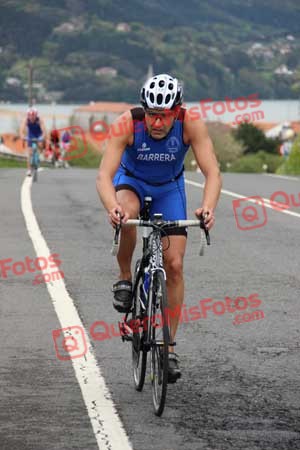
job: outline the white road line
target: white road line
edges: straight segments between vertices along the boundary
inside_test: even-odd
[[[99,368],[95,357],[91,349],[91,343],[72,300],[68,293],[63,278],[54,282],[46,283],[53,305],[62,328],[66,328],[74,326],[81,327],[85,337],[87,346],[87,351],[85,356],[76,358],[71,360],[82,394],[88,413],[99,449],[104,450],[133,450],[120,419],[117,413],[109,391]],[[50,251],[39,227],[33,211],[31,199],[31,188],[32,182],[30,178],[26,177],[23,183],[21,191],[21,206],[28,232],[36,252],[37,256],[42,256],[47,258],[50,254]],[[72,335],[72,331],[64,331],[63,336],[67,337]],[[62,361],[62,365],[67,363]],[[75,337],[70,338],[74,341]]]
[[[300,178],[289,176],[280,175],[272,174],[264,174],[262,175],[271,177],[284,179],[289,180],[295,180],[299,182],[300,180]]]
[[[204,188],[204,183],[193,182],[195,181],[185,179],[185,183],[188,184],[198,187]]]
[[[300,218],[300,213],[297,213],[293,211],[291,211],[287,209],[274,208],[274,207],[270,202],[270,200],[266,198],[260,197],[264,202],[264,206],[278,212]],[[257,200],[255,198],[251,198],[256,196],[251,196],[249,197],[242,195],[238,194],[234,192],[223,189],[222,188],[221,193],[235,198],[244,199],[252,203],[253,203],[257,204]],[[204,183],[198,183],[191,180],[189,180],[185,179],[185,183],[188,184],[192,185],[197,187],[204,188]]]

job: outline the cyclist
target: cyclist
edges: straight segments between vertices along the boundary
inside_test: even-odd
[[[38,111],[35,107],[31,107],[27,110],[27,114],[21,125],[20,130],[20,135],[21,139],[28,138],[27,145],[28,150],[27,159],[27,176],[31,176],[30,166],[32,154],[32,139],[37,139],[44,140],[46,136],[46,129],[43,120],[39,116]]]
[[[50,138],[49,149],[51,149],[52,153],[52,162],[55,167],[57,167],[60,156],[61,155],[60,150],[60,140],[59,131],[55,129],[52,129],[50,133]]]
[[[184,183],[184,156],[191,145],[198,164],[206,179],[202,204],[194,213],[198,217],[204,213],[206,226],[210,229],[215,222],[214,211],[221,191],[221,177],[213,146],[205,125],[200,119],[191,119],[187,110],[182,107],[183,89],[179,81],[167,74],[160,74],[149,79],[141,89],[140,100],[143,108],[134,108],[122,114],[116,121],[116,126],[122,127],[123,132],[116,136],[110,136],[107,148],[100,165],[97,180],[97,189],[101,200],[108,213],[110,223],[114,226],[120,221],[119,212],[124,223],[130,218],[137,218],[142,207],[144,196],[148,195],[152,196],[152,212],[162,213],[165,220],[186,219],[186,197]],[[184,228],[168,229],[168,237],[163,237],[164,263],[167,275],[167,293],[170,312],[177,310],[177,314],[170,314],[170,323],[171,341],[174,341],[179,321],[178,309],[182,306],[184,295],[183,264],[187,233]],[[136,227],[124,227],[121,234],[120,247],[117,257],[120,270],[119,281],[113,285],[114,298],[113,305],[120,312],[126,312],[130,309],[132,298],[131,263],[136,241]],[[181,375],[178,357],[170,346],[168,382],[175,382]]]
[[[66,167],[68,167],[68,163],[67,162],[64,158],[65,158],[65,154],[69,151],[71,146],[72,136],[69,130],[65,130],[61,138],[61,142],[62,154],[64,161],[65,168]]]
[[[62,136],[61,140],[63,145],[65,149],[69,149],[68,148],[71,142],[72,137],[69,131],[70,130],[65,130]]]

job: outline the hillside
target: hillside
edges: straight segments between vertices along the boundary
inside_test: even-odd
[[[209,0],[191,0],[187,3],[177,0],[153,0],[143,3],[137,0],[129,0],[125,3],[120,0],[54,0],[50,2],[43,0],[2,0],[0,8],[0,100],[25,101],[28,94],[28,61],[32,60],[34,68],[34,96],[41,101],[86,102],[92,100],[112,100],[136,102],[138,91],[151,63],[155,72],[169,72],[179,77],[185,82],[186,100],[190,101],[202,98],[222,99],[226,96],[245,96],[257,92],[261,98],[298,98],[300,74],[300,5],[297,0],[288,0],[283,4],[277,0]]]

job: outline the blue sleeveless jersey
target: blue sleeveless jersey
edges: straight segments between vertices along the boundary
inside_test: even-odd
[[[134,142],[132,146],[127,146],[123,154],[121,162],[122,166],[138,178],[150,183],[163,183],[169,181],[176,176],[182,171],[185,155],[190,146],[183,143],[183,123],[184,111],[182,108],[178,120],[175,121],[173,127],[165,138],[158,140],[152,138],[147,131],[145,122],[141,108],[137,108],[140,117],[137,121],[135,118],[134,110],[131,110],[134,122]]]
[[[28,136],[29,140],[31,138],[37,138],[41,136],[42,134],[42,130],[41,128],[39,118],[37,121],[33,122],[33,123],[28,120],[27,119]]]

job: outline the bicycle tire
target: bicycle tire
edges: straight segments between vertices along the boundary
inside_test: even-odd
[[[143,348],[144,332],[142,320],[143,313],[141,309],[141,305],[139,299],[140,287],[143,283],[143,279],[140,274],[138,281],[137,288],[134,295],[133,300],[132,316],[133,326],[132,349],[132,364],[134,383],[135,389],[138,391],[142,391],[144,385],[145,379],[146,370],[147,362],[147,351]],[[139,268],[141,260],[136,261],[134,280],[136,280],[138,275]],[[141,326],[139,324],[140,322]]]
[[[31,173],[33,178],[33,182],[37,182],[38,176],[38,174],[37,174],[40,161],[38,151],[35,149],[34,148],[31,160]]]
[[[162,415],[165,405],[166,400],[168,377],[168,361],[170,337],[169,328],[169,322],[167,314],[167,295],[166,282],[162,271],[155,272],[153,277],[152,298],[152,315],[150,322],[152,339],[151,352],[151,372],[152,394],[153,403],[155,415],[160,416]],[[158,317],[161,321],[161,323],[157,324]],[[159,326],[162,331],[159,334]]]
[[[38,176],[38,171],[37,167],[34,167],[33,170],[33,182],[37,182]]]

